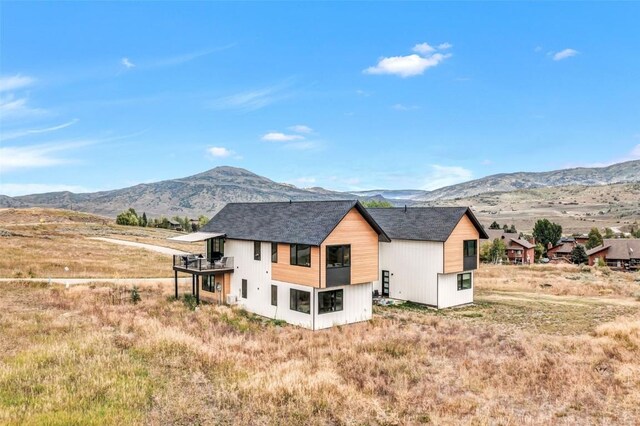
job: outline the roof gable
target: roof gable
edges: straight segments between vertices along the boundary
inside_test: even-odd
[[[356,208],[378,234],[382,240],[389,240],[384,232],[366,211],[359,202],[352,200],[345,201],[273,202],[245,203],[229,203],[221,210],[201,229],[205,232],[218,232],[226,234],[228,238],[233,239],[305,244],[319,246],[342,220],[352,208]]]
[[[391,239],[399,239],[443,242],[447,240],[464,215],[467,214],[479,233],[481,238],[486,238],[486,233],[471,211],[466,207],[413,207],[409,208],[372,208],[367,210],[375,220]]]

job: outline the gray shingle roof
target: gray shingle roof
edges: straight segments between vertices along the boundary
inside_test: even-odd
[[[516,244],[525,248],[529,249],[535,247],[535,245],[526,240],[520,238],[518,233],[508,233],[501,230],[490,230],[486,230],[489,238],[488,239],[492,241],[497,238],[500,239],[507,240],[507,248],[519,248],[512,245]]]
[[[387,236],[359,202],[351,200],[337,201],[268,202],[248,203],[229,203],[212,218],[200,231],[207,232],[217,232],[226,234],[228,238],[234,239],[304,244],[319,246],[352,208],[356,208],[376,231],[383,241],[388,240]]]
[[[605,243],[586,252],[589,256],[608,248],[606,256],[607,259],[623,260],[636,259],[640,258],[640,239],[606,239],[602,242]]]
[[[377,208],[367,209],[374,219],[392,240],[398,239],[445,242],[464,214],[468,214],[470,218],[480,233],[480,238],[486,238],[486,233],[471,211],[466,207],[412,207],[408,208]]]

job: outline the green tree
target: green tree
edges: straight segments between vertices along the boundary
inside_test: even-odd
[[[491,256],[491,252],[492,242],[488,241],[485,242],[481,244],[479,253],[480,261],[485,263],[489,263],[492,261]]]
[[[606,229],[605,227],[605,231],[604,238],[607,239],[612,239],[616,237],[615,233],[611,230],[613,229],[607,227]]]
[[[148,220],[146,214],[146,212],[143,212],[141,223],[141,226],[146,227],[148,226]]]
[[[503,231],[505,232],[509,232],[509,228],[507,224],[504,224],[502,228]]]
[[[539,219],[535,224],[533,230],[533,237],[546,248],[550,244],[555,245],[562,235],[562,229],[561,225],[551,222],[547,219]]]
[[[588,234],[588,240],[585,245],[586,249],[589,250],[595,247],[599,246],[603,244],[603,239],[601,234],[597,227],[593,227]]]
[[[517,233],[517,232],[516,228],[514,224],[512,224],[511,227],[510,227],[508,232],[511,233]]]
[[[209,218],[207,216],[201,215],[198,218],[198,222],[200,227],[204,226],[205,225],[209,222]]]
[[[505,259],[506,255],[506,245],[501,238],[497,238],[493,240],[489,253],[490,261],[495,264],[499,263]]]
[[[537,242],[534,248],[534,257],[536,261],[540,260],[540,259],[544,253],[545,249],[545,248],[542,244],[538,243]]]
[[[584,246],[578,244],[578,245],[575,246],[571,252],[571,259],[574,264],[583,264],[588,262],[588,257],[586,252]]]
[[[490,224],[489,229],[495,230],[496,229],[501,229],[500,225],[495,221],[493,221],[491,225]]]
[[[121,225],[134,226],[139,226],[139,219],[134,209],[132,208],[119,214],[116,219],[116,223]]]
[[[361,202],[362,205],[366,208],[390,208],[394,206],[389,201],[383,200],[377,200],[373,199],[371,200],[366,200]]]

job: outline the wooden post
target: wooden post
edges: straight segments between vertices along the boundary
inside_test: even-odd
[[[174,271],[174,275],[175,291],[175,298],[178,299],[178,272],[176,271]]]
[[[195,296],[195,278],[196,278],[195,274],[192,274],[192,295]]]

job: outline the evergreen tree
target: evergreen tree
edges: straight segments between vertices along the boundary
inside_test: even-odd
[[[147,227],[148,225],[148,220],[146,214],[146,212],[143,212],[142,219],[142,225],[140,226]]]
[[[583,264],[588,262],[588,257],[586,252],[584,246],[577,244],[573,249],[571,253],[571,259],[574,264]]]
[[[612,239],[616,237],[614,231],[613,233],[612,229],[607,227],[606,229],[605,227],[605,233],[604,238],[607,239]]]
[[[599,231],[598,228],[594,227],[590,231],[588,235],[588,240],[585,245],[587,250],[589,250],[595,247],[599,246],[603,244],[603,240],[602,236]]]
[[[495,221],[493,221],[491,225],[490,224],[489,229],[496,230],[494,229],[499,229],[501,228],[499,224]]]
[[[555,245],[562,236],[562,229],[561,225],[551,222],[547,219],[540,219],[534,224],[533,234],[534,238],[546,248],[550,244]]]
[[[509,233],[517,233],[517,232],[516,228],[514,224],[513,223],[509,229]]]

